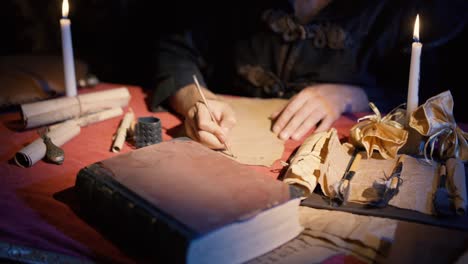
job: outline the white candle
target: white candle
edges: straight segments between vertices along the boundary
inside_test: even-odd
[[[419,40],[419,15],[417,15],[416,20],[414,26],[413,41],[412,45],[411,58],[410,68],[408,89],[407,100],[407,118],[408,122],[411,114],[418,106],[419,81],[420,69],[420,59],[422,47],[422,43]]]
[[[62,50],[63,56],[64,72],[65,86],[66,96],[72,97],[77,95],[77,90],[75,72],[75,67],[74,62],[72,42],[71,33],[71,23],[68,18],[69,7],[68,0],[63,0],[62,5],[62,18],[60,19],[62,42]]]

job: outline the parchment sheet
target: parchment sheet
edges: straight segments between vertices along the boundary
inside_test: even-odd
[[[238,98],[227,97],[223,97],[223,100],[230,104],[236,113],[237,123],[228,136],[228,141],[231,147],[232,152],[237,157],[234,159],[243,164],[252,165],[271,166],[276,160],[281,158],[284,150],[284,142],[280,139],[271,131],[272,123],[269,117],[272,113],[287,103],[287,100],[281,99]]]

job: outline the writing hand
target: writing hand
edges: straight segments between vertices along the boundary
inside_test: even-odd
[[[189,137],[213,149],[225,149],[224,143],[226,142],[229,133],[236,123],[236,118],[233,110],[227,103],[217,100],[209,99],[207,100],[213,115],[216,121],[212,120],[208,109],[205,104],[201,102],[197,102],[189,109],[184,122],[186,132]]]

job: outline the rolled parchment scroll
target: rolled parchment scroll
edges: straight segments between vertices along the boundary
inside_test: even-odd
[[[118,107],[119,108],[113,108],[99,112],[91,114],[86,115],[76,119],[74,119],[79,126],[82,127],[87,126],[91,124],[109,119],[115,117],[119,116],[123,114],[123,112],[122,108]],[[53,129],[63,124],[59,123],[48,127],[50,128],[48,129]]]
[[[87,115],[81,117],[76,119],[70,120],[50,126],[47,135],[57,147],[62,145],[80,133],[80,127],[86,126],[98,122],[124,114],[122,108],[118,107]],[[17,164],[22,167],[30,167],[46,156],[46,146],[40,136],[39,138],[34,141],[18,152],[16,154],[14,159]]]
[[[17,164],[22,167],[30,167],[40,160],[45,157],[46,153],[46,146],[42,138],[38,137],[39,138],[16,153],[14,159]],[[61,146],[80,133],[80,127],[75,120],[71,120],[63,123],[50,130],[47,135],[56,146]]]
[[[114,142],[112,146],[112,151],[115,152],[120,152],[125,141],[127,134],[127,132],[131,125],[134,120],[134,114],[131,108],[130,110],[125,114],[116,133]]]
[[[450,158],[446,160],[447,174],[447,182],[449,191],[454,203],[455,210],[458,215],[466,215],[467,197],[465,169],[464,164],[462,160],[458,158]]]
[[[51,124],[65,120],[80,117],[84,115],[112,108],[123,107],[128,104],[131,97],[127,87],[125,87],[108,90],[84,94],[73,97],[64,97],[21,105],[21,113],[25,128],[39,127],[38,126]]]

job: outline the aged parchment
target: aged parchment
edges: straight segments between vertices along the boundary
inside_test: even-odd
[[[271,131],[272,121],[269,117],[272,113],[280,108],[287,103],[287,100],[281,99],[238,98],[226,97],[222,98],[232,106],[236,114],[237,124],[229,134],[228,140],[232,151],[236,158],[234,159],[243,164],[254,165],[271,166],[276,160],[281,158],[284,150],[284,142],[280,139]]]

